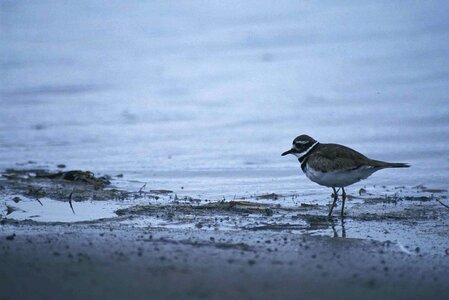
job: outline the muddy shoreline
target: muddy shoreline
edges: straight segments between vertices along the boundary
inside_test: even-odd
[[[364,188],[350,198],[348,214],[345,218],[326,218],[327,205],[312,204],[302,199],[299,205],[285,205],[288,199],[301,199],[301,195],[260,194],[253,197],[219,201],[190,197],[179,197],[170,190],[140,188],[137,192],[117,189],[111,176],[100,176],[87,171],[55,171],[22,168],[4,170],[0,181],[3,209],[0,224],[0,292],[1,299],[94,298],[120,299],[131,296],[138,299],[224,299],[316,299],[377,299],[382,296],[391,299],[444,299],[449,291],[445,280],[449,275],[449,247],[447,235],[447,210],[436,201],[446,201],[447,190],[427,188],[423,186],[405,187]],[[83,204],[90,210],[98,210],[98,202],[108,207],[117,204],[110,217],[104,218],[100,215],[80,221],[63,220],[70,216],[83,217]],[[55,209],[63,221],[45,220],[45,214]],[[41,209],[43,216],[36,215],[32,209]]]
[[[449,290],[446,281],[449,275],[449,256],[428,255],[417,252],[411,254],[405,253],[392,243],[382,243],[368,240],[316,237],[269,231],[248,231],[230,232],[216,231],[125,228],[113,223],[98,225],[46,225],[35,227],[23,225],[3,225],[0,234],[0,258],[2,262],[0,286],[2,299],[30,299],[64,298],[82,299],[87,297],[117,299],[128,297],[139,299],[243,299],[302,299],[382,299],[445,299]]]

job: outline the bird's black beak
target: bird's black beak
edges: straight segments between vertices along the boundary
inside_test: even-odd
[[[294,150],[293,148],[281,154],[281,156],[286,156],[284,155],[292,154],[296,152],[295,149]]]

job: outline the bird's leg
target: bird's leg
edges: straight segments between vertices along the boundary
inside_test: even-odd
[[[346,197],[346,193],[345,192],[344,187],[342,187],[342,200],[341,215],[342,219],[344,216],[344,209]]]
[[[332,187],[333,191],[333,202],[331,206],[329,211],[328,218],[330,218],[332,214],[333,209],[336,204],[338,198],[338,194],[335,188],[336,187]]]

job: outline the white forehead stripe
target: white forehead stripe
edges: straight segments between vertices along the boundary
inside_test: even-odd
[[[318,143],[319,142],[315,142],[314,144],[305,151],[300,153],[294,153],[295,156],[299,159],[307,155]]]
[[[310,142],[308,141],[296,141],[295,144],[299,144],[297,143],[302,144],[307,144]]]

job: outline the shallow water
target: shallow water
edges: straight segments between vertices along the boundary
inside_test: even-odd
[[[208,1],[200,6],[189,2],[170,4],[166,2],[100,2],[79,1],[69,4],[47,1],[24,3],[2,1],[0,5],[0,83],[0,169],[18,167],[16,163],[53,169],[62,162],[69,169],[89,170],[98,174],[125,175],[112,183],[121,189],[137,191],[146,182],[148,189],[169,189],[178,195],[210,200],[250,198],[264,193],[297,194],[303,202],[324,205],[329,201],[330,191],[311,182],[302,174],[296,159],[279,155],[289,148],[294,137],[305,132],[320,141],[345,144],[375,159],[410,163],[413,168],[378,172],[366,181],[351,186],[347,192],[354,194],[362,187],[428,186],[446,189],[449,170],[449,58],[448,1],[360,3],[356,1],[307,3],[244,1],[228,2]],[[278,201],[287,207],[294,204]]]

